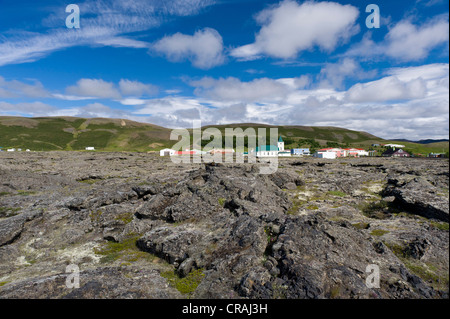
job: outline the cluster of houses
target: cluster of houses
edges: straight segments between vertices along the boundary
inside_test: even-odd
[[[322,149],[318,149],[314,155],[315,157],[322,158],[333,159],[343,157],[355,157],[370,156],[371,154],[367,151],[363,149],[355,148],[344,148],[346,149],[338,148],[326,148]]]
[[[302,156],[309,156],[313,155],[315,157],[332,159],[340,157],[353,157],[368,156],[371,154],[363,149],[349,148],[345,149],[337,148],[327,148],[318,150],[312,155],[309,148],[305,148],[285,149],[282,137],[280,136],[276,145],[266,145],[255,147],[257,148],[244,153],[244,156],[251,154],[257,157],[279,157]],[[214,149],[208,152],[206,152],[194,149],[193,150],[177,151],[170,149],[164,149],[160,151],[160,156],[189,155],[196,155],[210,153],[221,153],[223,154],[236,152],[232,149]]]
[[[366,151],[365,149],[357,148],[346,148],[330,147],[316,150],[312,155],[309,148],[305,148],[285,149],[282,137],[280,136],[276,145],[265,145],[257,147],[246,152],[244,152],[243,156],[253,155],[257,157],[279,157],[302,156],[312,156],[317,158],[330,159],[349,157],[370,157],[377,156],[377,151],[373,150]],[[195,149],[182,151],[174,151],[176,150],[166,148],[160,151],[160,156],[189,155],[214,154],[221,153],[219,154],[235,153],[235,149],[214,149],[207,152]],[[405,145],[395,144],[372,144],[373,147],[383,146],[386,150],[380,155],[383,157],[410,157],[413,155],[402,149],[406,147]],[[430,153],[427,157],[437,158],[447,156],[443,153]]]
[[[218,154],[235,153],[234,149],[213,149],[209,151],[208,152],[195,149],[191,150],[187,149],[183,151],[174,151],[176,150],[165,148],[167,149],[164,149],[160,150],[160,156],[164,156],[185,155],[193,155],[214,154]]]
[[[8,152],[21,152],[22,150],[21,148],[15,149],[17,148],[9,148],[5,150]],[[93,147],[86,147],[85,150],[89,151],[93,151],[96,149]],[[3,150],[2,146],[1,148],[0,146],[0,152],[4,151]],[[27,149],[24,151],[29,152],[30,152],[30,149]]]
[[[14,148],[10,148],[5,151],[10,152],[14,152],[18,151],[16,152],[20,152],[23,150],[20,148],[16,149]],[[28,149],[24,150],[27,152],[30,152],[30,150]],[[0,152],[4,151],[2,150],[4,149],[0,148]]]

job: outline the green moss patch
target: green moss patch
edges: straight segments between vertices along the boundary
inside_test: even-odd
[[[369,223],[368,223],[361,222],[357,223],[351,225],[358,229],[368,229],[370,225]]]
[[[153,262],[158,258],[150,253],[144,252],[139,250],[136,244],[137,241],[140,237],[140,235],[134,234],[130,234],[130,236],[120,242],[109,241],[103,245],[99,248],[94,249],[94,252],[98,255],[102,256],[100,262],[104,264],[110,264],[120,260],[122,264],[132,263],[140,260],[144,260],[149,262]]]
[[[373,230],[371,233],[372,236],[383,236],[385,234],[389,233],[389,231],[380,229],[375,229],[377,230]]]
[[[343,192],[339,191],[328,191],[327,194],[330,195],[334,196],[343,197],[347,196],[347,194]]]
[[[430,263],[426,263],[416,259],[412,258],[409,251],[407,247],[398,244],[383,242],[404,264],[409,271],[431,285],[435,289],[439,290],[448,291],[449,283],[449,276],[448,269],[442,269]]]
[[[171,271],[161,272],[161,276],[167,279],[170,285],[175,288],[184,295],[192,296],[192,295],[205,276],[202,269],[198,269],[191,272],[185,277],[181,278],[177,275],[175,271]]]

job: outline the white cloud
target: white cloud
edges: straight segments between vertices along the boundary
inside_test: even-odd
[[[224,101],[243,102],[257,102],[280,101],[284,100],[285,96],[290,92],[297,88],[306,86],[310,80],[304,76],[303,77],[288,79],[279,79],[277,80],[266,78],[255,79],[249,82],[243,82],[236,78],[232,77],[216,79],[205,77],[197,81],[191,81],[189,85],[196,87],[194,94],[212,99]]]
[[[405,61],[414,61],[426,58],[432,49],[441,44],[448,42],[449,38],[449,25],[448,21],[441,18],[438,18],[425,25],[418,27],[407,21],[401,21],[393,28],[389,32],[386,39],[388,43],[386,54],[389,56]]]
[[[109,82],[99,79],[80,79],[75,86],[71,86],[66,89],[66,93],[78,96],[83,96],[100,98],[111,99],[120,99],[121,95],[115,87],[113,83]]]
[[[255,39],[254,43],[242,46],[232,50],[231,55],[237,58],[246,60],[260,57],[262,55],[268,55],[272,57],[286,59],[295,58],[299,52],[317,47],[323,50],[330,51],[334,50],[339,43],[346,41],[359,30],[355,22],[359,14],[358,9],[350,5],[343,5],[332,2],[316,2],[310,1],[299,4],[294,1],[284,1],[275,7],[264,10],[257,15],[257,22],[262,26]]]
[[[423,79],[417,79],[406,82],[401,81],[396,77],[386,77],[379,80],[363,84],[357,83],[348,90],[347,95],[348,100],[352,102],[378,102],[394,100],[402,100],[423,98],[426,94],[426,84]]]
[[[66,90],[67,95],[59,94],[54,94],[55,97],[68,100],[78,100],[98,98],[107,99],[120,99],[124,96],[138,98],[147,95],[154,95],[158,93],[158,89],[156,86],[149,84],[145,84],[138,81],[133,81],[126,79],[121,79],[118,84],[118,88],[114,83],[105,81],[101,79],[80,79],[76,85],[67,87]],[[128,99],[124,99],[122,104],[128,105],[132,100]]]
[[[0,114],[3,115],[36,116],[43,116],[48,115],[52,112],[56,110],[56,108],[50,105],[41,102],[23,103],[14,103],[16,104],[0,101]]]
[[[131,39],[124,37],[116,36],[111,38],[101,39],[97,40],[96,43],[99,44],[106,46],[117,47],[124,47],[141,49],[142,48],[149,48],[149,43],[142,41]]]
[[[389,30],[383,41],[377,43],[371,39],[371,33],[365,34],[362,41],[358,44],[352,47],[346,54],[346,56],[357,56],[365,58],[375,58],[386,57],[395,59],[403,62],[424,60],[429,55],[430,51],[446,43],[448,44],[449,38],[449,29],[448,14],[446,15],[440,15],[421,25],[414,25],[410,20],[403,20],[399,22]]]
[[[212,4],[213,0],[178,0],[169,2],[165,1],[129,0],[106,0],[100,1],[88,0],[79,4],[83,16],[80,29],[69,29],[65,28],[66,13],[57,5],[58,9],[43,20],[43,26],[49,28],[42,33],[40,25],[39,33],[31,30],[23,31],[14,30],[3,33],[0,45],[0,66],[19,63],[32,62],[53,52],[75,46],[86,45],[98,46],[103,45],[117,47],[146,48],[150,45],[123,35],[157,27],[165,21],[168,17],[194,15],[204,8]]]
[[[35,80],[33,84],[28,84],[17,80],[7,81],[2,77],[0,75],[0,98],[12,98],[21,97],[36,98],[49,97],[50,95],[48,91],[44,87],[41,82]]]
[[[128,96],[133,96],[137,97],[145,95],[154,95],[158,93],[158,89],[156,86],[149,84],[145,84],[138,81],[133,81],[125,79],[121,79],[119,83],[119,88],[123,95]]]
[[[134,106],[139,105],[143,105],[145,104],[147,100],[143,99],[130,98],[126,98],[119,101],[122,105],[130,105]]]
[[[223,53],[223,43],[222,38],[216,30],[209,28],[205,28],[196,32],[192,36],[179,33],[165,37],[156,42],[152,47],[153,50],[166,56],[170,61],[179,62],[186,60],[188,60],[196,67],[203,69],[209,69],[215,66],[223,64],[225,61],[225,57]]]
[[[344,82],[346,78],[351,78],[360,80],[373,77],[376,75],[376,71],[364,71],[358,62],[353,59],[349,58],[345,58],[337,63],[328,63],[322,68],[320,73],[318,77],[320,81],[319,87],[330,87],[340,89],[342,89]]]
[[[449,64],[430,64],[415,67],[391,68],[381,73],[381,78],[374,81],[357,83],[348,90],[339,90],[333,87],[317,87],[311,85],[311,80],[308,76],[276,79],[263,78],[245,82],[236,78],[216,78],[206,77],[188,83],[194,87],[196,97],[182,96],[168,96],[160,98],[147,98],[127,97],[114,101],[134,107],[125,109],[115,108],[98,103],[61,109],[42,103],[19,103],[15,104],[0,102],[0,113],[8,115],[53,116],[69,115],[74,116],[126,118],[133,120],[144,121],[167,127],[192,127],[192,120],[201,119],[203,125],[211,124],[242,123],[247,122],[286,125],[336,126],[365,131],[384,138],[407,138],[411,139],[432,138],[448,138]],[[119,92],[120,85],[99,80],[92,80],[89,87],[96,86],[98,92],[105,91]],[[85,85],[75,85],[76,89],[85,89]],[[125,79],[123,83],[134,83]],[[95,93],[90,91],[82,93]]]
[[[199,100],[193,98],[185,97],[169,97],[147,100],[145,104],[134,111],[133,110],[133,114],[138,115],[146,115],[167,114],[171,114],[175,112],[180,110],[197,109],[201,109],[204,107]]]

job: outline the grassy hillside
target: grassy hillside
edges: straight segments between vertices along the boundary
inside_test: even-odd
[[[154,151],[173,146],[176,142],[170,140],[170,129],[150,124],[134,122],[129,120],[96,118],[88,119],[71,117],[43,118],[0,117],[0,147],[29,149],[35,151],[64,150],[84,150],[87,146],[92,146],[101,151]],[[298,147],[308,147],[313,150],[327,146],[336,147],[356,147],[377,150],[380,154],[385,150],[381,147],[373,148],[372,144],[396,143],[406,145],[406,150],[415,154],[446,153],[449,149],[449,142],[444,142],[425,144],[421,144],[410,142],[387,141],[365,132],[354,131],[335,127],[283,126],[272,126],[252,123],[204,126],[203,130],[210,127],[218,128],[224,137],[226,128],[255,128],[267,128],[266,134],[270,134],[268,128],[278,128],[278,134],[283,137],[286,149]],[[205,146],[210,141],[193,141],[194,147]]]
[[[7,148],[19,148],[37,151],[62,150],[82,150],[91,145],[98,150],[111,151],[143,151],[156,150],[174,144],[169,140],[170,130],[154,125],[139,123],[127,120],[111,119],[87,119],[67,117],[53,118],[32,118],[10,117],[0,117],[0,147]]]

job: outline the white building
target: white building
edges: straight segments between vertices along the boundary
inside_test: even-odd
[[[86,147],[85,150],[88,151],[94,151],[95,149],[95,147]]]
[[[256,157],[278,157],[278,152],[279,154],[278,147],[271,145],[264,145],[260,147],[257,147],[256,150]]]
[[[369,152],[363,149],[353,148],[346,148],[348,149],[344,149],[345,153],[345,156],[359,157],[364,156],[369,156]]]
[[[291,152],[289,150],[287,151],[279,151],[278,154],[279,157],[289,157],[291,156]]]
[[[317,151],[314,155],[314,157],[318,158],[329,159],[336,159],[337,155],[336,152],[330,151]]]
[[[162,149],[160,152],[160,156],[171,156],[175,154],[175,150],[166,148],[167,149]]]

